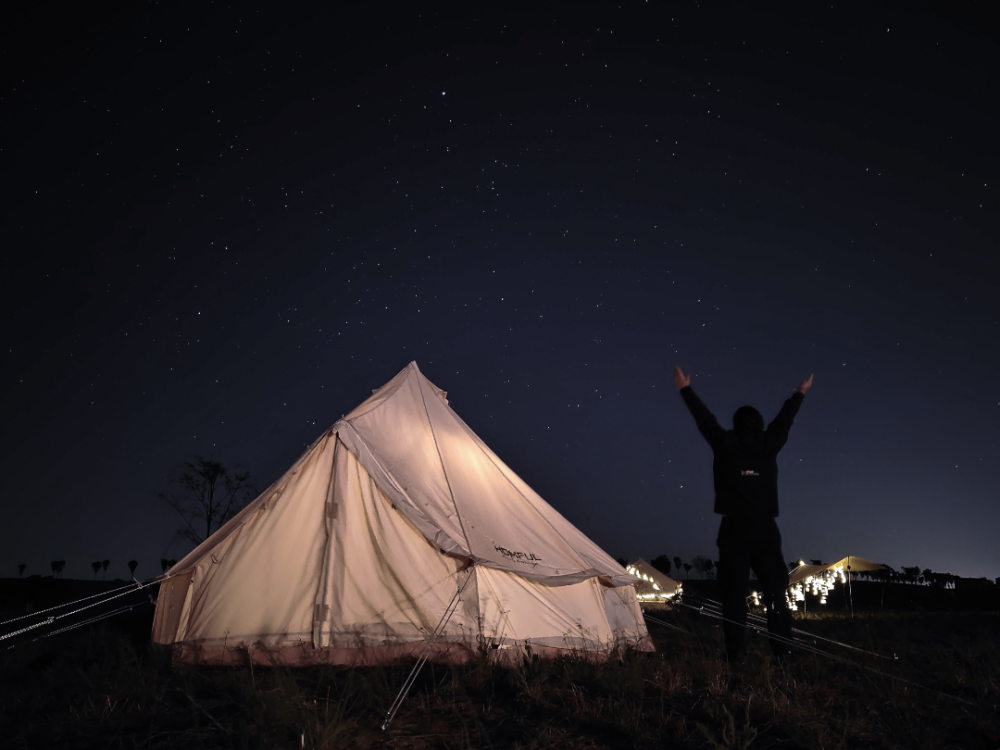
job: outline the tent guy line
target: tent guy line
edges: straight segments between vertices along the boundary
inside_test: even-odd
[[[63,627],[40,636],[33,639],[30,642],[34,643],[50,637],[96,623],[138,608],[150,605],[152,601],[147,601],[136,604],[123,606],[111,611],[68,626]],[[9,649],[15,647],[10,645]]]
[[[54,616],[51,615],[44,620],[0,636],[0,641],[10,639],[41,627],[52,625],[57,621],[71,616],[114,600],[137,592],[156,582],[163,580],[166,576],[161,576],[142,583],[135,581],[131,585],[100,594],[86,597],[33,614],[7,621],[7,623],[39,616],[45,613],[70,606],[99,597],[104,597],[97,601],[69,612]],[[46,637],[78,627],[86,623],[77,623],[72,626],[51,632],[41,637]],[[94,622],[111,615],[106,614],[94,619]]]
[[[833,654],[818,648],[793,639],[786,639],[780,636],[768,632],[766,628],[754,623],[738,623],[724,617],[719,613],[703,606],[696,606],[677,601],[678,605],[695,611],[705,616],[738,625],[773,640],[818,656],[822,656],[842,664],[850,666],[924,690],[981,709],[980,705],[963,698],[887,673],[880,669],[876,669]]]
[[[135,582],[119,588],[93,595],[45,609],[41,610],[0,622],[0,626],[27,619],[32,619],[40,615],[57,610],[95,598],[106,596],[127,589],[134,588]],[[140,586],[141,587],[159,581],[162,577],[151,579]]]
[[[820,636],[798,628],[792,628],[793,633],[809,638],[823,641],[878,658],[894,661],[898,661],[898,656],[894,653],[892,657],[872,651],[863,649],[844,643]],[[689,597],[693,600],[700,600],[709,609],[721,615],[721,604],[706,597],[695,594]],[[748,619],[766,628],[766,619],[754,614],[748,614]]]

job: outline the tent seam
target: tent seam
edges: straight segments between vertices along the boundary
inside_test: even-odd
[[[433,520],[426,515],[416,504],[403,487],[399,485],[395,478],[379,461],[376,455],[377,451],[373,447],[349,421],[345,420],[338,421],[349,427],[353,433],[351,437],[356,440],[366,448],[372,460],[386,478],[393,483],[395,491],[406,500],[408,505],[415,513],[419,514],[427,525],[435,525]],[[407,513],[402,513],[415,527],[416,523],[405,514]],[[356,456],[355,457],[361,464],[361,459]],[[425,538],[429,537],[421,531]],[[349,448],[345,445],[346,449],[351,452]],[[449,535],[448,539],[454,542]],[[467,550],[470,555],[472,550]],[[381,491],[386,494],[384,490]]]
[[[542,518],[545,522],[569,548],[575,553],[579,555],[574,545],[569,542],[562,534],[531,502],[510,479],[483,448],[478,437],[459,416],[455,414],[456,418],[463,428],[469,433],[480,452],[484,455],[507,482],[538,516]],[[588,576],[587,580],[607,574],[604,573],[597,573],[592,576]],[[586,572],[581,569],[581,573]],[[592,566],[588,569],[593,570]],[[450,406],[445,406],[450,409]]]
[[[436,436],[436,433],[428,411],[421,383],[418,380],[417,387],[421,397],[421,401],[432,436],[442,469],[459,523],[465,538],[466,549],[469,549],[470,554],[474,554],[472,548],[464,522],[458,508],[450,480]]]
[[[335,519],[331,518],[329,509],[324,507],[324,524],[327,535],[323,558],[323,565],[314,604],[321,607],[328,604],[329,575],[333,541]],[[335,488],[335,474],[337,467],[337,462],[342,442],[337,434],[330,436],[334,439],[333,453],[327,491],[327,505],[333,505]],[[321,648],[323,633],[322,620],[318,625],[314,608],[312,636],[314,648]]]
[[[289,484],[287,480],[279,486],[283,479],[296,473],[306,459],[311,455],[323,438],[328,436],[329,430],[325,430],[306,450],[291,467],[222,526],[185,556],[174,566],[169,570],[179,573],[183,572],[193,567],[190,563],[185,567],[180,567],[181,563],[187,562],[191,556],[228,525],[233,524],[237,519],[241,519],[240,523],[234,526],[227,532],[226,536],[201,553],[197,560],[204,559],[206,553],[215,549],[223,542],[231,537],[246,521],[251,514],[251,509],[260,510],[259,504],[266,506],[268,500],[272,499],[274,493],[280,492]]]

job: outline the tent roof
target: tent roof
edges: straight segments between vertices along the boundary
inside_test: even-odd
[[[611,557],[546,502],[491,451],[448,405],[446,393],[425,377],[413,362],[325,432],[283,477],[171,570],[174,574],[194,566],[233,533],[256,507],[281,494],[284,486],[313,452],[321,450],[327,442],[338,437],[393,505],[427,540],[445,553],[550,585],[566,585],[597,577],[615,587],[638,582]]]

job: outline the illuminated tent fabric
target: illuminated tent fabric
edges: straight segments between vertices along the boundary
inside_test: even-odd
[[[256,660],[286,663],[383,663],[422,651],[439,622],[444,628],[432,647],[431,659],[460,662],[481,645],[511,656],[527,643],[535,653],[554,654],[570,649],[601,656],[618,644],[653,650],[635,596],[636,579],[533,491],[484,444],[449,406],[445,395],[412,364],[317,439],[279,480],[170,570],[161,586],[153,628],[153,642],[176,645],[176,659],[227,663],[242,658],[238,647],[242,643]],[[458,590],[462,592],[450,618],[443,618]]]
[[[627,566],[626,571],[642,580],[636,587],[636,595],[641,605],[647,604],[664,603],[677,594],[681,588],[681,584],[660,571],[640,557],[635,562]]]
[[[829,570],[843,570],[846,574],[848,570],[852,573],[883,569],[883,565],[859,557],[849,556],[836,562],[825,565],[812,565],[802,564],[791,572],[789,576],[789,586],[793,586],[811,577],[816,577]]]

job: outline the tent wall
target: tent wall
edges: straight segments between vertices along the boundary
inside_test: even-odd
[[[284,485],[265,497],[222,542],[216,545],[194,565],[190,609],[182,639],[207,646],[217,642],[231,644],[260,642],[270,648],[303,643],[311,644],[314,606],[326,540],[323,502],[310,502],[310,498],[325,498],[331,473],[335,442],[333,438],[324,441],[288,478]]]
[[[619,645],[625,644],[642,651],[651,651],[656,650],[649,636],[637,597],[635,588],[631,586],[617,587],[601,586],[605,615]]]
[[[546,586],[506,572],[481,567],[476,569],[479,586],[479,605],[482,613],[483,635],[490,642],[526,642],[559,648],[581,650],[606,650],[609,644],[613,644],[615,637],[605,615],[599,582],[593,579],[569,586]]]

